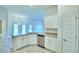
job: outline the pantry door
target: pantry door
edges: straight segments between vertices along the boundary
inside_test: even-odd
[[[76,52],[76,13],[64,13],[63,16],[63,52],[68,53],[72,53]]]

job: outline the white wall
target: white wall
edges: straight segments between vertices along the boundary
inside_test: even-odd
[[[26,24],[27,18],[22,18],[24,19],[20,18],[20,19],[14,16],[13,17],[13,12],[12,12],[1,7],[0,8],[0,20],[3,20],[4,21],[4,25],[3,28],[4,28],[2,36],[3,40],[2,44],[3,46],[2,45],[3,49],[2,47],[4,53],[5,52],[10,52],[10,51],[12,47],[12,33],[13,27],[12,27],[14,23],[17,23]],[[1,40],[0,39],[0,41],[1,41]]]
[[[7,26],[8,14],[8,10],[4,9],[5,8],[0,7],[0,20],[2,20],[4,24],[1,26],[3,26],[2,35],[2,50],[6,51],[5,50],[7,41]],[[1,40],[0,39],[0,41],[1,41]]]
[[[45,12],[45,16],[49,16],[54,15],[58,13],[57,10],[57,6],[53,6],[55,7],[50,7],[45,9],[44,12]]]
[[[17,24],[21,24],[21,25],[25,24],[26,26],[28,19],[26,15],[18,14],[15,13],[11,11],[8,11],[8,27],[7,34],[8,42],[9,42],[7,46],[8,46],[9,50],[10,49],[14,46],[12,46],[12,41],[13,29],[13,25],[17,23]],[[20,28],[20,30],[21,30],[21,29]]]

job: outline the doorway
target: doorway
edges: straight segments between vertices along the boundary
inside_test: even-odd
[[[77,30],[76,25],[76,13],[64,13],[63,16],[63,23],[62,21],[63,25],[63,52],[66,53],[75,53],[76,51],[76,39],[77,41],[76,34],[76,28]]]

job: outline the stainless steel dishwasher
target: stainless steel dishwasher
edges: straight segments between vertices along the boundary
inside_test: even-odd
[[[43,48],[45,48],[45,46],[44,43],[45,45],[44,40],[44,35],[42,35],[38,34],[38,36],[37,45]]]

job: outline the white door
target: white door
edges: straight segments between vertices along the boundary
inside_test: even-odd
[[[75,47],[76,43],[76,14],[74,13],[67,13],[63,14],[63,52],[70,53],[76,52],[76,45]]]

